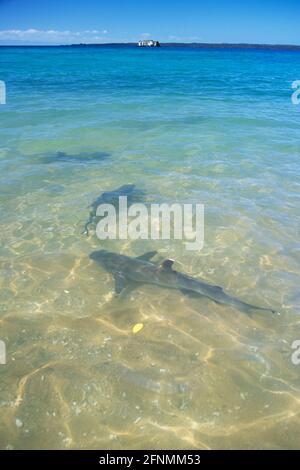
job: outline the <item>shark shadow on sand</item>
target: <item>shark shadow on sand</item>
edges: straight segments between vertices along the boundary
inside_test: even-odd
[[[114,190],[101,193],[92,203],[89,207],[90,210],[89,217],[85,224],[83,229],[82,234],[89,235],[89,225],[95,226],[100,219],[96,214],[98,206],[102,204],[110,204],[114,206],[117,213],[119,208],[119,197],[126,196],[128,205],[142,201],[146,193],[143,190],[136,188],[134,184],[126,184]]]
[[[50,153],[46,154],[41,157],[41,162],[46,164],[63,163],[76,163],[80,164],[93,163],[98,163],[109,158],[112,154],[105,152],[83,152],[76,154],[69,154],[61,151],[52,154]]]
[[[90,258],[100,264],[107,272],[111,273],[115,281],[115,291],[117,295],[122,294],[144,284],[151,284],[166,288],[178,290],[185,294],[201,296],[205,296],[217,303],[227,305],[235,308],[247,314],[251,314],[255,311],[263,311],[271,313],[276,313],[273,309],[251,305],[225,293],[221,287],[217,286],[211,285],[202,280],[194,278],[186,274],[173,270],[173,260],[167,259],[160,264],[156,264],[150,261],[157,253],[156,251],[150,252],[136,258],[133,258],[104,250],[91,252]]]

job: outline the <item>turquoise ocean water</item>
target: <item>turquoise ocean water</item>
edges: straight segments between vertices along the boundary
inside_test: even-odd
[[[300,53],[284,51],[114,47],[0,48],[0,77],[7,85],[7,105],[0,105],[0,337],[7,347],[7,365],[0,365],[0,448],[156,448],[300,448],[300,365],[293,365],[291,344],[300,337],[299,303],[300,263],[300,106],[291,104],[292,82],[300,79]],[[113,190],[125,184],[134,184],[143,191],[144,203],[199,202],[205,205],[205,242],[201,252],[187,251],[182,241],[120,240],[99,242],[93,229],[88,237],[81,234],[92,201],[104,191]],[[234,309],[153,286],[141,286],[121,300],[115,299],[112,277],[89,259],[89,253],[102,247],[134,257],[151,250],[158,250],[157,260],[173,258],[177,269],[222,287],[227,292],[247,302],[277,309],[280,316],[258,312],[250,316]],[[134,335],[132,328],[140,322],[144,328]]]

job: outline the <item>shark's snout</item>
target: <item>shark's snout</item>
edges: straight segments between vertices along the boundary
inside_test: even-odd
[[[106,250],[97,250],[99,251],[94,251],[89,254],[89,258],[95,261],[98,261],[102,259],[105,259],[105,254],[106,256],[107,252]]]

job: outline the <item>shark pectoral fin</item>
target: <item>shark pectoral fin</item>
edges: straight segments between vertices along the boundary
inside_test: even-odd
[[[129,292],[135,289],[141,283],[137,283],[133,281],[129,281],[123,276],[118,273],[114,273],[115,287],[115,294],[119,296]]]
[[[157,253],[157,251],[152,251],[148,252],[140,256],[136,257],[136,259],[141,260],[148,261],[152,259]]]
[[[115,287],[115,293],[118,295],[127,287],[129,283],[128,282],[123,276],[118,273],[114,273]]]
[[[174,260],[170,259],[168,259],[164,260],[161,264],[161,268],[165,270],[172,270],[172,267],[174,263]]]

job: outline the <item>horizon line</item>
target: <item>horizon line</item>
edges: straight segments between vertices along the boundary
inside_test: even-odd
[[[160,42],[160,44],[168,47],[173,46],[187,46],[185,47],[193,46],[208,47],[206,46],[215,47],[234,47],[255,48],[253,47],[262,48],[279,48],[300,49],[300,45],[296,44],[279,44],[275,43],[271,44],[267,43],[253,43],[241,42],[237,43],[219,42],[213,43],[215,42]],[[31,43],[23,44],[0,44],[0,47],[70,47],[107,46],[133,46],[137,45],[137,42],[123,42],[89,43],[82,43],[60,44],[29,44]]]

